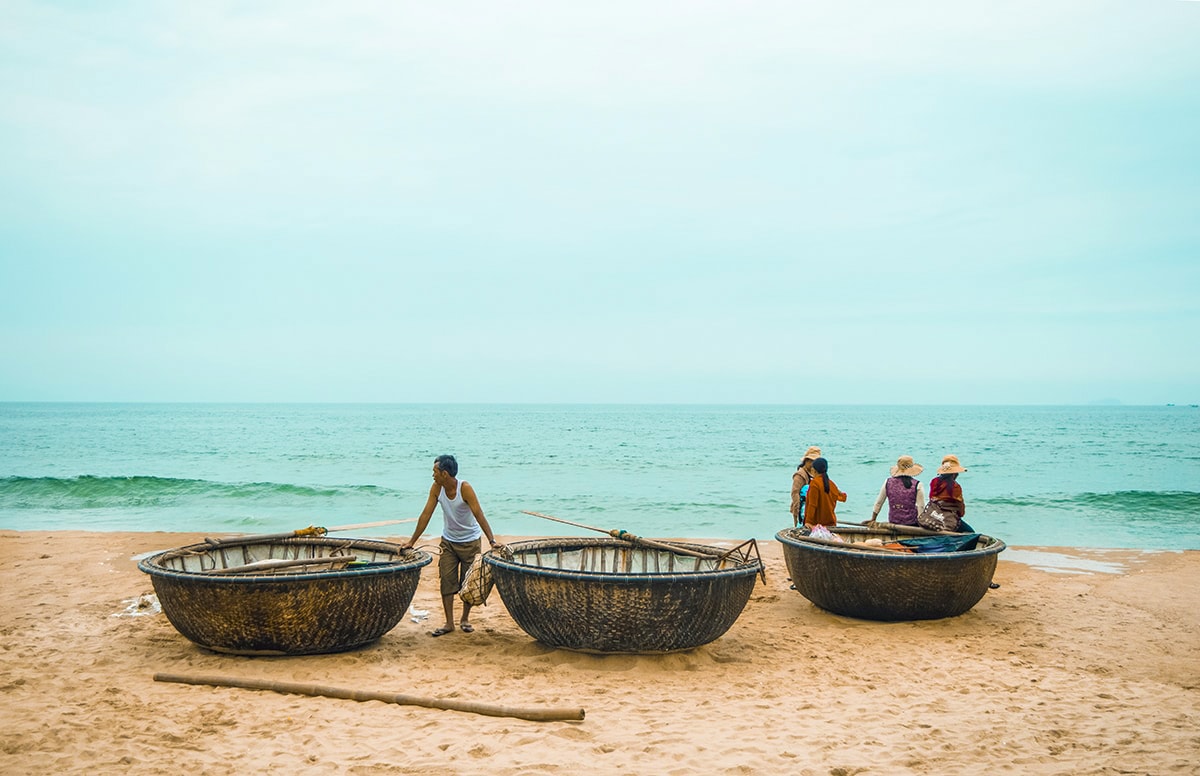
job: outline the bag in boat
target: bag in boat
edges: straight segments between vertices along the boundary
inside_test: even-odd
[[[955,532],[959,527],[959,519],[955,512],[943,507],[936,501],[931,500],[926,503],[924,509],[917,515],[917,521],[919,526],[928,530],[936,531]]]
[[[813,527],[810,532],[811,537],[828,541],[841,542],[845,541],[841,537],[829,530],[826,526],[818,524]]]
[[[494,585],[490,566],[483,561],[483,553],[474,558],[465,575],[458,595],[463,602],[474,606],[485,605]],[[492,551],[507,559],[511,559],[512,553],[505,547],[495,546]]]

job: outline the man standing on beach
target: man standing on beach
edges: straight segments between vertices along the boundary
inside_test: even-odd
[[[438,563],[440,587],[445,617],[445,625],[431,632],[432,636],[437,637],[453,632],[455,628],[453,608],[455,596],[459,591],[468,568],[481,550],[481,534],[486,535],[491,549],[498,546],[472,486],[468,483],[457,479],[458,465],[453,455],[440,455],[435,459],[433,467],[433,485],[412,537],[403,547],[413,547],[426,529],[436,505],[440,504],[443,512],[444,526],[439,547],[440,556]],[[458,626],[467,634],[475,630],[468,620],[472,605],[464,601],[462,618]]]

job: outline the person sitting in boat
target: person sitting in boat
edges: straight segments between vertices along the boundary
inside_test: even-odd
[[[888,522],[896,525],[918,526],[917,517],[925,506],[925,496],[922,483],[914,478],[923,471],[923,466],[915,462],[912,456],[902,455],[891,469],[889,478],[884,482],[874,505],[870,522],[875,523],[884,503],[887,500],[889,511]]]
[[[414,546],[425,530],[436,505],[441,505],[444,519],[444,526],[440,543],[438,567],[445,619],[445,625],[432,631],[430,635],[438,637],[455,631],[454,600],[461,587],[467,571],[481,550],[481,534],[486,535],[491,549],[499,546],[472,487],[469,483],[457,479],[458,465],[453,455],[440,455],[435,459],[433,467],[433,484],[411,539],[403,546],[407,549]],[[464,602],[462,618],[458,626],[466,634],[475,630],[468,620],[473,605]]]
[[[828,477],[828,462],[824,457],[818,457],[813,462],[814,477],[809,485],[804,514],[804,525],[811,529],[814,525],[837,526],[835,513],[836,503],[846,501],[847,497]]]
[[[821,456],[821,448],[812,445],[806,452],[792,478],[791,501],[790,511],[793,517],[793,526],[799,525],[803,517],[806,498],[806,489],[811,482],[814,472],[812,462]]]
[[[959,474],[968,470],[960,464],[957,455],[945,455],[938,469],[937,476],[930,481],[929,498],[942,512],[956,515],[960,522],[955,530],[972,534],[973,530],[962,518],[965,513],[965,505],[962,488],[956,481]]]

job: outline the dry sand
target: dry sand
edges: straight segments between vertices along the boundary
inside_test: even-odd
[[[407,616],[377,643],[351,653],[291,658],[237,657],[205,651],[180,636],[162,614],[117,617],[152,586],[130,556],[197,541],[200,535],[155,533],[5,532],[0,557],[0,773],[196,773],[716,774],[741,773],[834,774],[959,773],[1108,774],[1200,773],[1200,554],[1024,549],[1001,554],[994,590],[964,616],[941,621],[884,624],[826,614],[790,589],[778,542],[760,541],[768,574],[729,633],[705,647],[667,656],[596,656],[551,649],[532,640],[508,616],[497,594],[473,616],[477,631],[430,638],[441,611],[432,567],[426,567],[413,607],[431,611],[421,624]],[[154,672],[218,674],[529,706],[584,707],[583,722],[535,722],[408,706],[154,682]],[[1054,561],[1057,568],[1032,565],[1038,558]]]

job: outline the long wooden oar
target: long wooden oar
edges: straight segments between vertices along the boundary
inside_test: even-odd
[[[845,550],[882,553],[903,554],[912,554],[906,551],[889,548],[878,545],[869,545],[859,542],[847,542],[825,539],[809,536],[801,536],[796,538],[801,541]]]
[[[589,530],[600,532],[631,543],[675,553],[708,560],[723,561],[731,555],[737,553],[745,562],[751,559],[750,551],[742,552],[742,548],[748,545],[752,547],[754,558],[758,564],[760,577],[766,584],[765,567],[758,554],[756,541],[751,539],[730,550],[724,551],[715,548],[704,551],[698,551],[641,537],[620,529],[607,530],[532,511],[522,510],[523,513]]]
[[[726,553],[716,550],[709,552],[699,551],[659,542],[641,537],[619,529],[608,530],[582,524],[548,515],[536,512],[522,510],[523,513],[589,530],[600,532],[629,542],[684,555],[707,559],[721,558]]]
[[[402,694],[348,689],[321,685],[205,675],[192,676],[163,673],[156,673],[153,677],[155,681],[264,690],[286,693],[364,701],[376,700],[381,702],[469,712],[483,715],[501,717],[512,717],[534,721],[576,721],[585,719],[584,708],[524,708],[478,702],[427,698]]]
[[[945,532],[933,531],[917,526],[912,526],[879,521],[868,521],[859,522],[851,521],[839,521],[838,525],[843,525],[860,526],[870,528],[876,528],[896,533],[917,536],[924,536],[943,535],[954,532]]]
[[[282,559],[269,559],[257,561],[237,566],[206,570],[206,574],[219,575],[252,574],[261,571],[271,571],[281,569],[308,566],[326,566],[347,565],[357,560],[357,555],[343,555],[314,558]]]
[[[245,535],[223,538],[216,538],[206,537],[205,542],[214,546],[225,544],[238,544],[310,536],[320,537],[329,533],[378,527],[405,523],[416,522],[417,518],[389,520],[340,526],[329,528],[317,526],[311,526],[293,531],[271,534]]]

